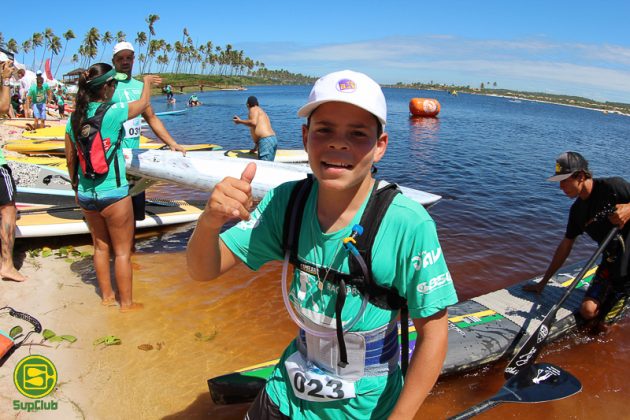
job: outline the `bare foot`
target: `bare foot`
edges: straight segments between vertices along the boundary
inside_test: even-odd
[[[107,307],[116,306],[117,306],[117,302],[115,296],[111,296],[113,297],[103,298],[101,304],[102,305]]]
[[[22,282],[27,280],[28,278],[17,271],[14,267],[10,269],[2,270],[0,272],[0,276],[1,276],[3,280],[9,280],[18,282]]]
[[[121,306],[120,311],[121,313],[132,312],[138,311],[144,309],[144,304],[135,302],[130,305],[125,307]]]

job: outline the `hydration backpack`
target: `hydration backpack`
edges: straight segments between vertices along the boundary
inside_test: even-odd
[[[359,224],[364,228],[364,233],[356,238],[356,247],[366,265],[366,272],[361,268],[356,258],[349,258],[349,266],[350,274],[342,273],[330,268],[316,267],[310,263],[299,258],[297,250],[304,209],[313,184],[313,178],[310,173],[306,179],[297,182],[290,197],[288,206],[285,212],[283,232],[283,248],[285,252],[290,250],[290,261],[294,266],[302,271],[313,273],[318,272],[320,277],[325,278],[335,284],[341,284],[355,286],[360,293],[368,295],[368,300],[374,305],[383,309],[400,310],[401,342],[401,369],[404,376],[407,370],[409,357],[409,319],[407,303],[405,298],[401,297],[395,287],[389,288],[378,285],[372,277],[372,249],[377,232],[386,213],[395,196],[401,192],[395,184],[386,184],[382,186],[376,181]],[[339,323],[337,329],[337,336],[340,349],[340,360],[347,363],[344,339]],[[341,312],[345,299],[345,290],[337,300],[335,309],[337,321],[341,321]]]
[[[109,103],[100,105],[93,116],[83,121],[80,128],[78,137],[75,142],[78,156],[79,164],[85,177],[94,180],[100,179],[108,174],[111,162],[115,159],[115,165],[117,185],[120,187],[120,175],[118,165],[117,149],[121,146],[124,130],[120,130],[118,141],[112,147],[110,138],[103,139],[101,132],[101,128],[104,116],[113,103]]]

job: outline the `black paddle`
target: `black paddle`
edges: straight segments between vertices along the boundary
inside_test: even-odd
[[[71,183],[70,179],[69,179],[62,175],[46,175],[42,180],[42,181],[45,185],[49,185],[52,179],[54,178],[58,178],[69,183]]]
[[[582,386],[579,380],[565,370],[553,365],[545,363],[527,365],[527,369],[523,370],[517,375],[507,381],[497,394],[457,415],[449,418],[449,420],[458,420],[470,418],[483,412],[501,403],[507,402],[528,403],[535,403],[551,401],[565,398],[581,391]]]
[[[544,345],[558,310],[581,281],[584,276],[620,229],[616,226],[613,227],[594,253],[578,274],[559,300],[551,309],[535,332],[531,334],[525,343],[519,350],[517,354],[511,359],[505,370],[504,375],[507,379],[517,375],[535,362],[536,358]]]

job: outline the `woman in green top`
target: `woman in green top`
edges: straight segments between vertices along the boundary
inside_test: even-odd
[[[124,158],[119,144],[124,136],[123,123],[141,114],[150,104],[150,87],[161,83],[161,77],[150,75],[144,76],[144,86],[140,100],[127,103],[112,103],[111,100],[117,84],[117,72],[107,63],[96,63],[80,76],[75,111],[68,120],[65,139],[66,155],[69,173],[72,179],[78,202],[90,228],[94,246],[94,262],[97,280],[102,293],[102,304],[106,306],[116,306],[116,300],[110,277],[110,254],[113,249],[115,264],[115,275],[119,296],[121,313],[143,308],[141,304],[132,302],[132,273],[131,258],[134,228],[134,218],[126,179]],[[84,153],[76,141],[86,134],[87,120],[95,116],[103,103],[107,108],[101,120],[99,132],[105,152],[105,164],[110,166],[106,174],[92,176],[87,160],[94,164],[97,158],[94,153],[89,160],[83,157]],[[100,141],[97,135],[95,142]]]

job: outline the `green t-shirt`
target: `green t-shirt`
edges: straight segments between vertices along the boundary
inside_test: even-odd
[[[57,105],[65,105],[65,102],[63,96],[59,94],[55,94],[55,98]]]
[[[79,167],[78,174],[79,183],[78,188],[78,192],[88,192],[93,191],[102,192],[118,188],[115,165],[118,164],[118,170],[120,177],[120,187],[127,185],[125,162],[120,146],[116,151],[118,158],[111,161],[107,175],[104,177],[94,180],[84,177],[82,170]],[[118,142],[120,130],[122,130],[124,122],[128,119],[128,103],[116,103],[108,109],[103,118],[101,129],[101,136],[105,140],[106,156],[110,156],[109,150]],[[90,102],[88,105],[87,114],[88,118],[92,117],[96,112],[97,108],[103,103],[97,102]],[[74,143],[76,143],[72,129],[71,120],[76,116],[72,113],[72,117],[68,119],[66,127],[66,132]]]
[[[3,150],[0,146],[0,166],[6,164],[6,161]]]
[[[37,84],[35,83],[30,86],[28,93],[28,96],[30,96],[32,104],[37,104],[46,103],[48,93],[50,89],[47,83],[42,84],[41,88],[38,88]]]
[[[127,103],[138,100],[141,98],[144,83],[130,77],[128,80],[118,82],[116,89],[112,98],[112,102],[120,102]],[[125,131],[125,135],[122,148],[138,148],[140,144],[141,122],[141,116],[135,118],[124,123]]]
[[[428,317],[457,302],[456,292],[441,249],[434,222],[422,206],[399,194],[395,198],[384,218],[375,240],[372,252],[372,268],[374,281],[385,287],[394,287],[406,297],[411,318]],[[391,375],[364,377],[355,382],[356,398],[335,401],[313,402],[300,399],[294,394],[284,363],[297,349],[295,341],[287,348],[266,384],[266,391],[284,414],[295,418],[385,418],[394,407],[402,386],[402,376],[399,368]],[[221,235],[222,240],[235,255],[255,271],[267,261],[283,260],[282,241],[285,210],[295,181],[282,185],[266,194],[248,222],[241,222]],[[348,274],[348,254],[341,245],[342,239],[350,235],[352,226],[359,223],[368,199],[345,229],[330,233],[322,233],[316,214],[318,183],[315,182],[305,206],[298,248],[299,257],[315,265],[329,267]],[[321,291],[317,286],[318,280],[315,275],[300,274],[296,269],[289,292],[291,300],[299,300],[301,313],[313,321],[321,320],[332,325],[335,316],[334,305],[337,293],[334,285],[327,281]],[[398,311],[383,309],[368,303],[364,314],[350,331],[369,331],[383,326],[396,319]],[[362,296],[347,286],[347,297],[342,313],[343,322],[347,322],[354,318],[361,306]]]

